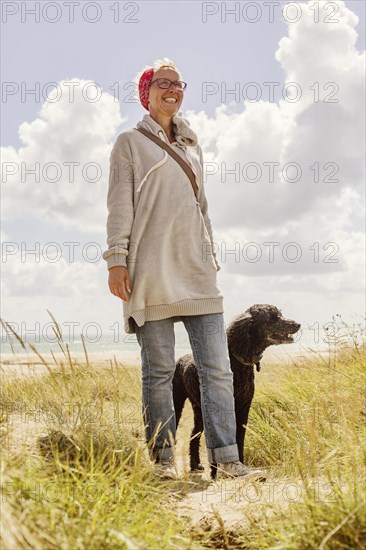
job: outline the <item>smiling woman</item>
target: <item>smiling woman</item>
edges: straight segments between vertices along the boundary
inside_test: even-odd
[[[181,80],[180,72],[171,60],[166,58],[163,60],[157,60],[154,64],[154,68],[147,67],[134,78],[138,86],[141,103],[149,112],[151,117],[161,125],[165,132],[171,144],[175,139],[172,117],[178,113],[183,100],[183,92],[185,91],[187,84]]]
[[[187,86],[173,62],[165,59],[143,70],[138,76],[139,101],[149,113],[133,128],[120,134],[112,150],[110,160],[111,166],[108,196],[107,249],[103,255],[109,270],[109,286],[111,293],[123,300],[125,327],[126,333],[135,333],[141,349],[143,402],[143,416],[151,458],[158,463],[157,474],[166,477],[175,477],[172,460],[176,435],[176,422],[172,388],[172,381],[175,370],[175,343],[174,322],[182,321],[188,333],[202,389],[202,413],[209,461],[218,463],[225,475],[265,477],[262,471],[250,471],[239,461],[233,393],[233,376],[231,371],[226,338],[219,335],[224,334],[223,297],[217,285],[217,273],[219,269],[214,251],[212,230],[203,183],[203,154],[196,135],[179,112]]]

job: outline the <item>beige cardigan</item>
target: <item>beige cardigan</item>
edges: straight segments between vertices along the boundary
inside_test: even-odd
[[[107,205],[109,213],[107,223],[107,239],[108,249],[102,253],[109,269],[114,266],[127,266],[131,281],[131,292],[128,303],[123,301],[124,327],[128,334],[134,333],[135,329],[130,317],[140,326],[149,321],[175,317],[177,321],[182,315],[197,315],[223,312],[223,297],[217,285],[217,272],[220,268],[217,263],[213,243],[213,235],[203,183],[203,161],[201,148],[197,142],[197,136],[189,126],[189,122],[178,113],[173,119],[176,141],[170,144],[161,126],[148,113],[137,124],[158,136],[171,146],[192,167],[199,188],[197,201],[190,182],[179,164],[165,151],[138,131],[131,129],[119,134],[110,156],[110,169]]]

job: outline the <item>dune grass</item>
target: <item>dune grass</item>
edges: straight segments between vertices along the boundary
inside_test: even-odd
[[[99,368],[90,362],[86,349],[83,363],[73,359],[54,321],[64,359],[49,364],[36,349],[31,350],[44,362],[46,374],[35,377],[5,377],[2,384],[0,433],[2,441],[2,521],[1,547],[8,550],[18,548],[57,549],[244,548],[303,549],[312,548],[363,548],[366,543],[365,510],[365,386],[364,343],[350,338],[347,347],[335,345],[328,358],[314,354],[286,368],[268,364],[257,377],[257,389],[250,416],[246,445],[246,464],[268,468],[270,475],[265,490],[273,486],[273,497],[264,504],[249,507],[244,497],[237,500],[243,514],[243,522],[234,528],[226,528],[224,514],[219,512],[204,526],[193,525],[179,518],[176,511],[179,501],[195,486],[186,475],[181,482],[163,482],[155,478],[145,445],[141,412],[140,369],[125,367],[113,359],[108,367]],[[183,436],[188,444],[190,426],[183,427]],[[20,338],[4,323],[13,339]],[[27,429],[32,437],[27,439],[22,436]]]
[[[86,352],[83,364],[73,359],[56,325],[55,329],[64,358],[49,364],[34,347],[33,351],[46,367],[46,374],[35,377],[5,377],[2,386],[2,499],[5,512],[2,518],[2,548],[55,548],[60,549],[157,548],[189,546],[191,537],[187,528],[178,521],[171,504],[175,494],[186,492],[184,481],[175,487],[156,479],[144,445],[141,406],[139,369],[125,367],[114,360],[107,369],[91,365]],[[34,444],[22,445],[22,433],[30,426],[36,433]],[[13,332],[12,336],[20,344],[18,337]],[[14,448],[14,441],[20,444]]]
[[[366,543],[365,424],[366,407],[365,398],[365,365],[363,348],[339,349],[331,364],[320,359],[307,360],[286,372],[280,385],[273,380],[260,390],[251,415],[251,444],[246,455],[248,461],[268,466],[275,484],[276,478],[288,481],[280,494],[285,505],[278,501],[274,515],[272,506],[269,513],[262,506],[260,519],[247,516],[250,527],[239,540],[245,543],[246,548],[274,548],[303,549],[324,548],[341,549],[364,548]]]

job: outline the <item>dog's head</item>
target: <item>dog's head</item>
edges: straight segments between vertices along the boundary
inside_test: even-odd
[[[240,315],[228,326],[227,333],[229,349],[233,354],[249,364],[255,363],[261,359],[264,350],[271,345],[279,345],[293,342],[293,335],[300,329],[301,325],[295,321],[284,318],[280,310],[276,306],[265,304],[256,304],[249,308],[242,314]]]
[[[256,335],[256,339],[260,338],[266,346],[292,343],[294,340],[293,336],[300,329],[301,325],[298,323],[292,320],[284,318],[281,311],[276,306],[265,304],[256,304],[245,311],[251,316],[252,322],[251,332]]]

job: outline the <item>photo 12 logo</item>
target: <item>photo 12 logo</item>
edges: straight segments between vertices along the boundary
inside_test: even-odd
[[[304,15],[306,9],[311,12],[313,23],[325,23],[334,24],[339,23],[339,18],[337,17],[340,7],[336,1],[323,2],[315,1],[308,4],[293,1],[287,2],[265,1],[238,1],[234,2],[202,2],[201,7],[201,21],[206,24],[212,22],[252,24],[262,22],[269,23],[273,23],[280,20],[290,24],[298,23]]]
[[[69,81],[65,80],[61,82],[49,81],[50,82],[30,81],[1,81],[1,102],[5,103],[17,101],[23,103],[31,102],[34,103],[57,103],[61,101],[73,104],[77,101],[84,101],[85,103],[94,104],[102,100],[104,94],[112,96],[115,103],[121,102],[125,104],[139,104],[138,89],[136,82],[125,81],[114,82],[110,85],[103,87],[95,81],[86,81],[81,82],[75,79]]]
[[[254,103],[264,100],[274,103],[280,98],[289,103],[296,103],[303,99],[310,97],[313,103],[339,103],[339,99],[338,95],[340,90],[338,83],[334,82],[327,82],[321,83],[316,81],[305,88],[300,83],[293,81],[283,85],[279,82],[273,81],[257,82],[253,81],[247,82],[224,82],[207,81],[202,83],[201,88],[201,98],[203,103],[208,103],[211,98],[215,98],[219,95],[221,102],[241,103],[243,101],[249,103]]]
[[[141,4],[133,1],[129,2],[123,2],[119,1],[109,2],[103,1],[95,2],[63,1],[65,2],[53,1],[48,2],[14,1],[3,1],[1,4],[1,23],[9,23],[16,21],[24,24],[31,23],[45,23],[54,24],[59,22],[64,23],[77,23],[81,21],[91,24],[95,24],[103,20],[107,20],[110,22],[122,24],[135,24],[140,22],[139,16]]]

